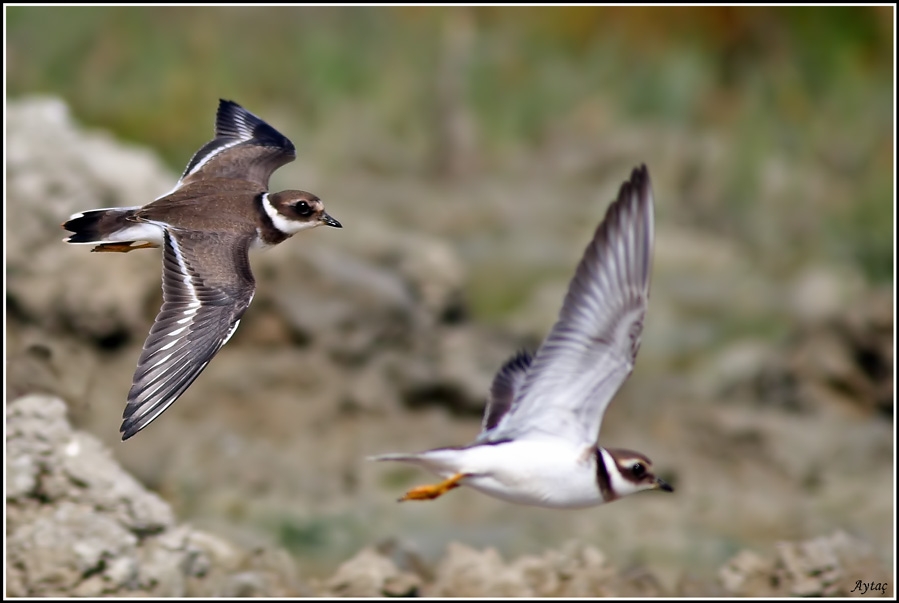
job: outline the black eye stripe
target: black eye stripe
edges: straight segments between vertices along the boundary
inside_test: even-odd
[[[307,202],[301,201],[294,206],[297,213],[302,216],[307,216],[311,214],[312,210]]]

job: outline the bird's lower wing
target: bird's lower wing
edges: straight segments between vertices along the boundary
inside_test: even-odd
[[[151,423],[185,391],[232,335],[253,296],[254,284],[247,257],[249,241],[230,241],[183,231],[166,230],[164,237],[163,276],[163,303],[141,353],[125,409],[121,429],[124,441]]]

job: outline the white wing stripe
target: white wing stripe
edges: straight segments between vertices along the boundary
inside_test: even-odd
[[[161,347],[160,347],[158,351],[163,351],[167,350],[171,348],[178,343],[179,339],[174,339],[169,343]],[[164,335],[170,337],[176,335],[176,333],[168,333]],[[187,327],[182,327],[179,331],[183,330]]]
[[[154,375],[152,380],[149,381],[149,384],[153,385],[152,389],[145,389],[141,394],[140,398],[142,403],[144,403],[154,397],[158,391],[164,387],[169,387],[172,381],[174,381],[176,376],[180,375],[189,370],[189,364],[183,364],[172,373],[168,375],[163,379],[160,374]],[[154,365],[150,370],[156,368]],[[161,372],[165,373],[167,371],[164,370]]]
[[[222,152],[245,141],[247,139],[240,139],[224,144],[223,144],[208,154],[199,162],[186,174],[179,180],[179,184],[187,177],[197,172],[198,171],[213,158]]]
[[[249,115],[249,111],[240,111],[235,116],[235,124],[240,135],[240,142],[251,140],[254,136],[253,128],[247,122],[247,118]]]
[[[165,356],[153,364],[150,368],[151,370],[163,364],[170,358],[173,356],[174,352]],[[171,343],[168,347],[178,342],[176,341]],[[161,349],[166,349],[165,347]]]
[[[166,236],[171,244],[174,255],[179,267],[179,271],[181,275],[187,291],[193,300],[187,307],[185,314],[195,314],[201,305],[187,267],[181,250],[175,237],[166,231]]]

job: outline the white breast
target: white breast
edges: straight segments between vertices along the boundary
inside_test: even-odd
[[[500,499],[520,504],[565,508],[575,508],[592,506],[604,503],[597,484],[594,456],[581,448],[574,447],[563,441],[553,440],[517,440],[501,444],[476,446],[463,451],[457,450],[456,466],[440,472],[447,478],[455,472],[469,473],[473,476],[462,480],[463,484]]]

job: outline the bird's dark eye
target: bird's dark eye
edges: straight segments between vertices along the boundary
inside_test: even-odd
[[[307,216],[312,213],[312,209],[309,207],[308,203],[304,201],[300,201],[295,205],[295,209],[298,215],[303,216]]]
[[[646,470],[645,466],[642,463],[638,462],[632,466],[631,471],[634,476],[638,478],[642,477],[645,474]]]

